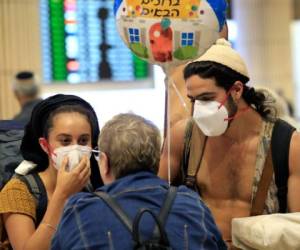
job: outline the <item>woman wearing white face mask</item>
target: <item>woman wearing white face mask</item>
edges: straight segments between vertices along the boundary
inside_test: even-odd
[[[91,157],[92,147],[96,147],[99,130],[97,118],[93,109],[87,102],[77,96],[67,95],[57,95],[48,98],[35,107],[32,114],[31,120],[26,127],[24,136],[21,147],[21,151],[24,159],[31,162],[32,170],[28,174],[39,181],[42,186],[42,190],[45,190],[46,211],[38,211],[40,208],[39,203],[32,194],[24,182],[18,177],[11,179],[2,190],[0,194],[0,214],[2,216],[11,246],[15,249],[49,249],[51,239],[62,214],[63,207],[67,199],[73,194],[82,190],[89,182],[91,173],[98,168],[91,168],[93,157]],[[96,177],[96,183],[101,184],[101,179]],[[15,171],[22,172],[22,166]],[[99,174],[95,172],[94,175]]]

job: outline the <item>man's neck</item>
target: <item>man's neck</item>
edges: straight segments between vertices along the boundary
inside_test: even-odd
[[[262,121],[262,117],[252,108],[244,109],[248,106],[245,102],[238,110],[237,116],[231,121],[227,130],[221,137],[225,138],[223,139],[228,139],[238,143],[242,142],[248,137],[260,133]]]
[[[32,98],[31,96],[31,98],[23,96],[21,97],[19,97],[19,102],[22,108],[28,103],[33,101],[37,98]]]

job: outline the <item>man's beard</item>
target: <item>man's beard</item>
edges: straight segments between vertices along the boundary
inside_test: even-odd
[[[227,102],[228,106],[228,112],[229,118],[233,118],[231,119],[229,119],[228,126],[229,127],[231,123],[234,119],[234,118],[238,111],[238,106],[233,99],[231,95],[229,95],[228,98]]]

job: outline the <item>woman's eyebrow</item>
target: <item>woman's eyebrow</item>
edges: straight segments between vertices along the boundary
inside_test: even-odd
[[[91,135],[87,133],[88,134],[81,134],[80,137],[91,137]]]
[[[59,134],[56,136],[57,138],[62,137],[71,137],[71,135],[64,133],[60,133],[62,134]]]

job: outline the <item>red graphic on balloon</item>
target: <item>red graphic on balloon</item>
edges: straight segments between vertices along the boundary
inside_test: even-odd
[[[155,61],[161,62],[172,61],[172,46],[173,40],[172,42],[173,37],[173,33],[171,28],[169,27],[165,29],[164,30],[160,23],[156,23],[151,26],[151,27],[149,31],[150,41],[150,45],[153,56]]]

